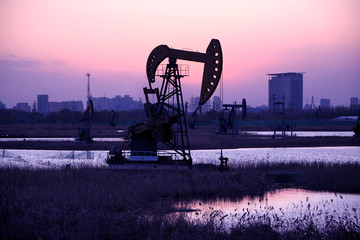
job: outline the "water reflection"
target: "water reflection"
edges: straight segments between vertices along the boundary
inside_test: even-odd
[[[229,228],[235,224],[242,223],[249,223],[259,221],[268,223],[279,230],[287,230],[291,229],[293,223],[311,221],[318,227],[323,227],[331,221],[338,222],[347,219],[352,221],[357,224],[360,217],[360,195],[356,194],[341,194],[326,192],[317,192],[300,189],[282,189],[274,192],[268,193],[260,197],[246,197],[240,200],[218,199],[214,201],[205,202],[197,200],[182,202],[174,204],[174,207],[182,212],[189,221],[208,221],[210,218],[219,224],[223,224]],[[195,210],[193,211],[185,211],[187,210]]]

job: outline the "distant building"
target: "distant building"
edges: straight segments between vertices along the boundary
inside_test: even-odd
[[[105,111],[103,110],[111,111],[112,109],[115,111],[127,111],[137,109],[143,109],[143,104],[141,100],[141,98],[139,101],[133,100],[133,98],[129,95],[122,96],[118,95],[113,98],[103,97],[96,98],[98,97],[92,97],[93,104],[95,112],[96,111]]]
[[[31,112],[31,106],[27,103],[17,103],[15,107],[12,109],[14,109],[27,112]]]
[[[191,100],[191,104],[190,102],[191,108],[191,112],[193,112],[198,108],[200,100],[200,97],[192,97]]]
[[[112,109],[116,111],[127,111],[135,109],[143,109],[143,104],[141,100],[137,101],[133,99],[130,95],[123,96],[118,95],[113,98],[101,97],[97,98],[92,96],[91,98],[93,102],[93,106],[95,111],[102,111],[106,110],[111,111]],[[37,111],[45,116],[51,112],[58,112],[62,110],[67,109],[73,111],[84,111],[84,105],[82,101],[72,101],[50,102],[48,100],[48,95],[37,95]]]
[[[358,97],[351,97],[350,100],[350,109],[352,110],[356,110],[356,112],[359,108],[359,101]]]
[[[48,105],[49,112],[57,112],[61,110],[59,105],[61,104],[58,102],[49,102]]]
[[[65,102],[60,102],[60,107],[61,105],[62,109],[68,109],[72,111],[80,111],[80,112],[84,111],[84,106],[82,101],[63,101]]]
[[[49,112],[58,112],[62,110],[67,109],[73,111],[81,111],[81,113],[84,109],[83,102],[81,101],[64,101],[60,102],[49,102]]]
[[[210,101],[208,101],[204,103],[201,107],[202,112],[209,112],[211,108],[211,106]]]
[[[111,105],[109,109],[102,109],[105,110],[109,110],[113,109],[115,111],[124,111],[125,108],[123,99],[120,95],[116,95],[115,97],[111,99]],[[97,109],[95,106],[98,104],[94,104],[95,109],[97,111],[101,111],[101,109]],[[93,98],[94,103],[95,103],[95,98]]]
[[[97,111],[109,110],[108,111],[115,108],[112,105],[112,101],[111,99],[104,96],[104,97],[95,98],[95,97],[92,98],[94,109]]]
[[[214,108],[216,108],[220,109],[220,105],[221,105],[219,96],[218,98],[216,95],[213,100],[213,105],[211,105],[211,101],[208,101],[202,105],[201,106],[201,112],[208,112]],[[188,107],[187,112],[189,113],[193,113],[199,106],[200,101],[200,97],[191,97],[189,104],[188,102]],[[198,111],[200,110],[199,108]],[[215,103],[215,107],[214,105]]]
[[[307,103],[306,105],[305,103],[304,110],[311,110],[311,105]]]
[[[6,105],[0,101],[0,109],[5,109],[6,107]]]
[[[330,99],[320,99],[320,108],[327,109],[325,108],[330,108]]]
[[[290,72],[288,73],[282,73],[266,74],[269,76],[268,85],[268,97],[269,109],[272,111],[277,101],[284,101],[284,108],[286,109],[301,110],[303,107],[303,73]]]
[[[214,96],[213,99],[213,110],[218,111],[218,112],[221,111],[221,98],[218,96]]]
[[[201,106],[201,112],[208,112],[213,109],[215,108],[216,109],[220,109],[221,105],[220,97],[215,96],[213,100],[213,104],[212,106],[211,101],[208,101],[202,105]],[[187,112],[189,113],[193,113],[199,106],[200,101],[200,97],[191,97],[189,104],[188,102],[188,107]],[[199,108],[198,111],[200,110]],[[216,110],[218,111],[220,110]]]
[[[45,116],[48,115],[49,111],[49,106],[48,95],[37,95],[37,111]]]
[[[33,105],[32,112],[35,113],[37,112],[36,105],[36,101],[34,101]]]

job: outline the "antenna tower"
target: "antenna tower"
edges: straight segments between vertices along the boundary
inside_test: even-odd
[[[90,95],[90,78],[91,74],[89,72],[85,75],[88,77],[87,92],[87,105],[89,105]]]
[[[314,97],[312,95],[311,106],[311,111],[313,111],[315,107],[314,101]]]

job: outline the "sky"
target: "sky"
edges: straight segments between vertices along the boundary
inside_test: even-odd
[[[223,65],[224,103],[240,102],[244,97],[250,106],[268,105],[268,73],[291,72],[304,72],[304,106],[314,96],[315,104],[319,104],[320,98],[330,98],[332,105],[350,105],[350,97],[360,97],[360,0],[224,0],[220,1],[204,0],[192,0],[172,1],[166,0],[142,1],[104,0],[100,1],[84,0],[0,0],[0,100],[9,108],[20,102],[35,103],[38,94],[49,94],[49,101],[80,100],[86,101],[87,72],[91,72],[91,92],[94,97],[122,95],[130,95],[137,99],[144,99],[143,88],[148,86],[145,68],[148,55],[158,45],[165,44],[172,48],[204,52],[212,38],[219,39],[223,50]],[[178,61],[179,64],[189,64],[190,75],[182,80],[182,87],[185,101],[200,94],[203,64],[192,62]],[[214,94],[219,95],[219,90]]]

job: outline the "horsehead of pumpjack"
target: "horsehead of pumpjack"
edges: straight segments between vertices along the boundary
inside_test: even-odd
[[[151,89],[151,84],[155,82],[155,73],[157,68],[164,59],[167,58],[175,60],[178,59],[184,60],[204,63],[203,77],[201,90],[200,93],[200,98],[199,105],[203,105],[212,95],[215,91],[220,81],[221,73],[222,73],[223,59],[221,46],[219,40],[215,39],[212,39],[209,44],[207,48],[206,53],[194,52],[190,51],[180,50],[170,48],[166,45],[160,45],[153,49],[148,58],[146,66],[146,70],[147,76],[149,83]]]

